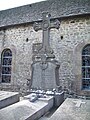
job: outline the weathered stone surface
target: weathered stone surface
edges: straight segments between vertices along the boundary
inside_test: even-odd
[[[10,92],[4,91],[0,91],[0,109],[6,107],[19,101],[19,93],[17,92]]]
[[[59,87],[58,73],[59,75],[58,70],[59,68],[56,66],[57,65],[51,62],[48,62],[45,64],[43,66],[41,62],[38,62],[34,64],[33,64],[32,68],[33,66],[32,80],[32,84],[31,88],[35,88],[47,90],[47,89],[52,90],[55,88],[57,88],[58,85]]]
[[[69,17],[61,19],[61,24],[59,30],[52,29],[50,32],[50,45],[52,48],[54,52],[56,58],[60,63],[59,76],[60,86],[62,86],[62,89],[65,89],[73,91],[79,94],[88,95],[90,95],[90,91],[86,90],[82,90],[82,72],[81,68],[82,64],[81,56],[82,54],[82,50],[85,45],[90,44],[90,15],[86,15],[88,16],[83,16],[77,17],[79,16],[73,17]],[[23,91],[27,91],[28,85],[27,87],[27,82],[31,81],[31,72],[32,54],[32,48],[33,44],[41,43],[42,41],[42,31],[36,32],[33,30],[32,23],[31,24],[12,26],[5,29],[2,29],[0,32],[0,54],[2,53],[3,49],[9,48],[11,49],[13,53],[12,70],[12,74],[11,83],[4,84],[0,83],[0,88],[1,90],[3,89],[4,90]],[[90,0],[81,0],[77,2],[77,0],[76,0],[73,2],[74,6],[77,5],[78,11],[79,9],[78,5],[82,6],[83,3],[84,7],[80,7],[80,9],[85,7],[87,9],[89,8],[90,10],[90,7],[87,7],[87,5],[89,5]],[[67,1],[65,1],[69,3],[66,4],[62,1],[64,5],[63,8],[65,11],[64,6],[67,5],[71,4],[71,1],[70,2]],[[34,17],[42,14],[33,14]],[[77,10],[73,8],[75,8],[76,7],[72,7],[73,10]],[[8,11],[6,14],[5,16],[9,15],[8,14]],[[51,8],[55,7],[53,3],[52,2],[53,7]],[[58,7],[58,10],[62,8],[60,7]],[[1,82],[2,79],[0,77],[0,82]],[[57,12],[56,11],[54,15],[56,15]],[[8,20],[7,19],[5,23],[7,23]],[[11,12],[10,15],[11,15],[10,18],[12,17]],[[27,17],[22,16],[26,19]],[[69,12],[70,9],[66,11]],[[51,12],[50,10],[51,15],[53,15]],[[53,8],[53,12],[54,14],[54,10]],[[18,9],[17,12],[19,12],[20,13]],[[0,58],[0,62],[1,64],[1,60]],[[2,13],[5,12],[4,10]],[[74,4],[75,1],[76,4]],[[82,4],[79,3],[82,2]],[[5,19],[7,18],[5,17],[4,17]],[[29,20],[31,18],[30,16]],[[53,1],[56,2],[55,0]],[[40,5],[39,8],[40,10]],[[20,12],[23,13],[25,12]],[[1,19],[1,15],[0,17]],[[0,57],[1,59],[1,55]]]
[[[89,120],[90,118],[90,100],[77,99],[67,98],[64,102],[56,111],[50,118],[49,120]]]
[[[46,57],[50,57],[52,54],[52,50],[50,46],[50,29],[53,28],[59,29],[60,25],[60,24],[59,20],[55,19],[57,20],[51,23],[50,18],[51,14],[47,12],[43,12],[42,15],[42,22],[41,23],[37,23],[35,22],[33,26],[33,27],[35,31],[42,30],[43,35],[41,36],[43,36],[42,39],[42,46],[40,50],[37,52],[48,55],[49,52],[50,55]]]
[[[23,100],[17,103],[5,108],[1,110],[0,111],[0,120],[7,120],[5,119],[10,120],[34,120],[39,118],[48,111],[49,111],[50,107],[51,109],[53,105],[53,97],[49,97],[51,96],[44,98],[40,98],[36,101],[34,102],[30,102],[29,99]]]
[[[54,96],[55,103],[55,107],[59,107],[64,101],[64,92],[58,92],[60,93],[56,93]]]
[[[56,58],[60,63],[59,75],[60,85],[63,87],[61,88],[71,89],[75,88],[75,92],[76,90],[78,93],[78,89],[81,89],[80,86],[82,87],[80,83],[81,81],[82,83],[81,65],[82,61],[81,60],[81,52],[83,48],[86,44],[89,44],[90,38],[90,29],[89,24],[86,23],[89,21],[90,21],[90,17],[88,16],[89,17],[73,18],[68,18],[67,20],[63,19],[61,22],[61,24],[59,30],[56,30],[52,29],[50,33],[50,45],[52,48],[54,52]],[[12,67],[13,65],[12,72],[12,76],[11,83],[9,84],[1,84],[0,82],[0,89],[6,90],[9,89],[10,91],[11,87],[13,90],[15,87],[15,91],[19,90],[22,91],[27,89],[27,80],[31,80],[31,73],[32,53],[32,49],[33,43],[41,43],[42,41],[42,31],[39,31],[38,33],[34,31],[32,25],[31,25],[27,24],[29,25],[16,26],[8,28],[5,30],[4,31],[2,30],[0,36],[0,53],[2,53],[3,49],[8,48],[9,48],[12,50],[13,54],[13,58]],[[28,42],[26,42],[26,40],[28,37]],[[85,91],[82,91],[82,93],[84,92],[85,94]],[[74,84],[74,87],[71,86]],[[77,63],[78,60],[78,65]],[[77,48],[78,46],[78,50]],[[77,82],[77,86],[76,84]]]
[[[31,94],[27,96],[23,97],[25,98],[29,98],[29,100],[34,102],[35,101],[39,99],[37,98],[46,98],[46,96],[53,96],[54,100],[54,102],[53,106],[56,107],[60,106],[63,102],[64,100],[64,92],[60,91],[59,90],[57,93],[58,87],[56,91],[56,89],[51,90],[53,91],[47,90],[43,90],[39,89],[35,90],[37,89],[31,89],[30,92]]]
[[[35,22],[33,26],[35,31],[37,31],[41,29],[42,29],[42,35],[43,33],[42,42],[42,47],[38,50],[36,55],[37,59],[36,61],[34,58],[32,66],[32,86],[30,86],[34,89],[38,88],[39,89],[47,90],[47,89],[51,90],[58,87],[56,86],[59,86],[59,69],[60,65],[59,65],[58,61],[57,61],[54,59],[55,57],[52,51],[53,51],[50,46],[50,29],[53,28],[59,29],[60,23],[57,19],[56,22],[52,22],[51,24],[50,18],[50,14],[47,12],[43,12],[45,13],[42,13],[43,20],[42,20],[41,24],[36,23]],[[36,49],[37,51],[37,47],[36,45]],[[35,55],[34,56],[35,58]]]

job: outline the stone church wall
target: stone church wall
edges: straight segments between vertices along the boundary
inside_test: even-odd
[[[77,73],[76,71],[78,64],[76,64],[76,60],[75,58],[79,59],[77,55],[78,54],[75,54],[76,49],[79,44],[85,43],[85,44],[89,43],[90,39],[90,17],[88,16],[86,17],[82,16],[84,17],[78,17],[63,19],[61,20],[61,24],[59,30],[53,29],[51,29],[50,36],[50,44],[54,51],[55,56],[56,58],[60,63],[60,69],[59,73],[60,85],[64,89],[68,89],[76,91],[80,91],[81,90],[77,88],[81,88],[80,84],[75,84],[81,82],[81,78],[79,79],[77,79]],[[11,89],[17,91],[15,90],[26,91],[24,90],[28,89],[27,84],[31,79],[31,73],[32,53],[32,47],[34,43],[41,43],[42,41],[42,31],[35,32],[33,29],[33,25],[31,24],[25,24],[27,25],[22,25],[12,26],[0,31],[0,51],[2,54],[3,49],[8,48],[10,48],[11,49],[13,53],[12,69],[12,74],[11,83],[0,83],[0,89],[8,89],[13,88]],[[78,72],[79,77],[80,76],[81,76],[80,69],[81,71],[81,65]],[[80,46],[82,50],[83,47],[84,46]],[[8,87],[11,86],[13,87]]]

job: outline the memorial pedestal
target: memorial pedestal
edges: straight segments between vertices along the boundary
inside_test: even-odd
[[[32,76],[32,84],[31,88],[38,89],[48,90],[52,90],[58,87],[56,86],[59,86],[59,75],[58,77],[59,73],[59,65],[54,62],[48,62],[44,63],[40,62],[38,62],[32,65],[33,69]]]

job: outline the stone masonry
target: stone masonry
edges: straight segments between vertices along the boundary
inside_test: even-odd
[[[79,82],[82,80],[80,78],[79,80],[75,77],[80,76],[81,76],[80,67],[77,73],[76,70],[77,69],[79,68],[78,64],[76,64],[76,58],[75,60],[76,55],[78,59],[78,57],[76,53],[77,47],[79,44],[82,50],[84,48],[82,47],[89,43],[90,45],[90,16],[83,16],[81,17],[76,17],[64,19],[60,19],[61,23],[59,30],[53,29],[51,29],[50,34],[50,45],[54,51],[54,52],[56,58],[60,63],[59,77],[60,83],[63,89],[68,89],[73,90],[82,94],[85,93],[85,94],[88,92],[80,92],[80,86]],[[13,53],[12,68],[12,76],[11,83],[5,84],[6,83],[1,83],[0,85],[0,89],[4,89],[12,88],[12,90],[18,90],[22,91],[27,89],[27,82],[31,80],[31,73],[32,53],[32,47],[34,43],[41,43],[42,41],[42,30],[38,31],[38,33],[33,30],[33,25],[31,24],[27,24],[25,25],[20,25],[12,26],[0,31],[0,53],[2,53],[3,49],[8,48],[10,48],[11,49]],[[13,87],[8,87],[11,86]],[[76,84],[77,82],[77,86]],[[74,88],[73,86],[74,84]]]

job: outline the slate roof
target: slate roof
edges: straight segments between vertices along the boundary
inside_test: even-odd
[[[6,10],[0,11],[0,28],[3,27],[7,26],[20,24],[25,23],[37,21],[41,20],[42,13],[43,11],[47,11],[51,14],[52,18],[66,17],[70,16],[86,14],[90,14],[90,0],[49,0],[45,1],[37,3],[27,5],[19,7]]]

